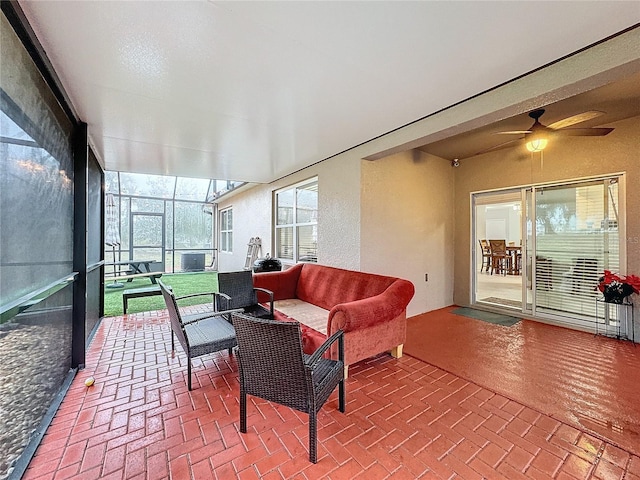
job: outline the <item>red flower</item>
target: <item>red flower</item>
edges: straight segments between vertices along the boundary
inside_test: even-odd
[[[640,277],[633,275],[629,275],[625,277],[617,275],[606,269],[603,276],[599,279],[599,283],[596,288],[601,292],[604,292],[605,288],[610,285],[615,284],[627,284],[632,289],[635,294],[640,294]]]
[[[630,285],[636,294],[640,294],[640,277],[639,277],[635,275],[629,275],[625,278],[624,282]]]

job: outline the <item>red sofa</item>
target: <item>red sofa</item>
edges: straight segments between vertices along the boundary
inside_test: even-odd
[[[326,321],[326,333],[322,333],[307,325],[302,325],[304,352],[310,354],[324,342],[326,338],[341,328],[344,332],[345,366],[389,350],[393,356],[400,357],[406,337],[406,308],[415,291],[413,284],[409,281],[398,278],[347,270],[310,263],[301,263],[283,271],[258,273],[253,275],[254,286],[273,291],[276,304],[275,318],[281,320],[293,319],[277,310],[278,300],[297,299],[328,311],[328,317]],[[293,318],[303,324],[304,320]],[[262,296],[259,301],[266,301]]]

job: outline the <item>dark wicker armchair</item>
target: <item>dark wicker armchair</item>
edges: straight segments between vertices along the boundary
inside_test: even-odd
[[[200,295],[216,295],[212,293],[190,295],[176,298],[173,292],[166,287],[162,282],[158,281],[163,296],[169,313],[172,334],[171,339],[171,345],[172,353],[175,349],[175,336],[177,338],[187,356],[188,365],[187,378],[188,391],[192,389],[191,374],[192,367],[191,358],[228,349],[231,355],[232,349],[237,345],[235,331],[228,319],[231,312],[213,312],[206,314],[194,314],[182,316],[177,304],[177,300]]]
[[[218,284],[219,294],[217,302],[217,310],[228,310],[242,308],[244,312],[255,317],[273,319],[274,317],[273,292],[262,288],[254,287],[252,273],[251,271],[232,272],[218,273]],[[258,302],[257,295],[258,290],[270,296],[270,308],[269,311]]]
[[[309,458],[312,463],[317,463],[317,413],[337,386],[339,387],[339,410],[344,413],[345,409],[343,334],[341,330],[332,335],[313,355],[304,355],[302,347],[300,323],[294,322],[260,319],[246,315],[233,313],[232,319],[236,332],[238,344],[238,358],[240,385],[240,432],[247,433],[247,410],[246,395],[253,395],[309,414]],[[339,360],[323,359],[323,353],[338,340]]]

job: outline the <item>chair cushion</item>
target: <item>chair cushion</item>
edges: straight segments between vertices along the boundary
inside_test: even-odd
[[[211,317],[184,326],[189,342],[190,352],[190,356],[193,357],[215,352],[233,347],[237,345],[235,331],[232,325],[227,321],[221,317]]]

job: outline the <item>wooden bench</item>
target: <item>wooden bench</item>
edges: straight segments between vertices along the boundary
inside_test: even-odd
[[[162,295],[162,293],[159,285],[152,285],[154,286],[131,289],[123,290],[123,313],[126,314],[127,313],[128,303],[129,299],[150,296]],[[171,286],[167,286],[168,289],[171,290]]]

